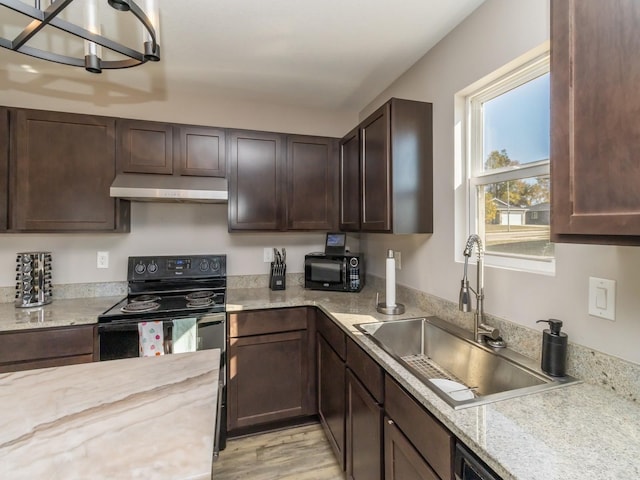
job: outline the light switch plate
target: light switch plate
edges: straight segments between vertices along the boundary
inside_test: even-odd
[[[593,277],[589,277],[589,314],[604,319],[615,321],[615,301],[616,281],[612,280]]]
[[[274,255],[273,248],[264,248],[263,253],[263,261],[266,263],[273,262],[274,260]]]

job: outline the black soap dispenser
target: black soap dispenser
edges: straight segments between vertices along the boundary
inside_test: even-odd
[[[552,376],[566,376],[566,364],[568,337],[565,333],[561,332],[563,321],[553,319],[547,320],[539,320],[535,323],[549,323],[550,328],[543,331],[542,355],[541,368],[544,372]]]

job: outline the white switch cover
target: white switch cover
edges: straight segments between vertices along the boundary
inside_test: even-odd
[[[604,279],[593,277],[589,277],[589,314],[598,317],[613,321],[615,321],[615,296],[616,284],[615,280]]]
[[[109,266],[109,252],[107,251],[98,251],[97,254],[97,268],[102,269],[107,269]]]
[[[273,262],[274,260],[274,255],[273,248],[264,248],[263,255],[263,261],[266,263]]]

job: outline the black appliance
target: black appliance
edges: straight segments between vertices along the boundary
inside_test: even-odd
[[[456,444],[454,461],[455,479],[458,480],[503,480],[494,472],[472,452],[466,447],[460,443]]]
[[[305,274],[305,288],[317,290],[322,290],[352,292],[357,292],[361,291],[365,283],[365,272],[364,255],[357,253],[350,253],[337,255],[321,253],[306,254],[304,266]]]
[[[226,255],[184,255],[180,256],[148,256],[128,257],[128,295],[98,317],[99,355],[100,361],[135,357],[139,356],[139,338],[138,323],[148,321],[162,321],[164,354],[174,354],[172,338],[174,321],[184,319],[195,319],[196,335],[195,349],[199,350],[218,348],[221,352],[219,395],[215,430],[214,457],[226,446],[226,287]]]

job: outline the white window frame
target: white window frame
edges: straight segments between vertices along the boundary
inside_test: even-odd
[[[550,160],[546,159],[521,165],[484,171],[483,130],[474,126],[482,123],[482,104],[551,71],[550,64],[549,51],[542,54],[529,61],[517,64],[499,78],[474,86],[473,90],[466,92],[464,98],[466,117],[467,144],[464,169],[466,175],[468,204],[466,211],[468,229],[467,234],[477,233],[484,239],[484,222],[478,222],[478,209],[484,206],[477,188],[488,184],[532,177],[550,176]],[[543,257],[485,251],[485,265],[507,269],[551,275],[555,275],[555,257]]]

